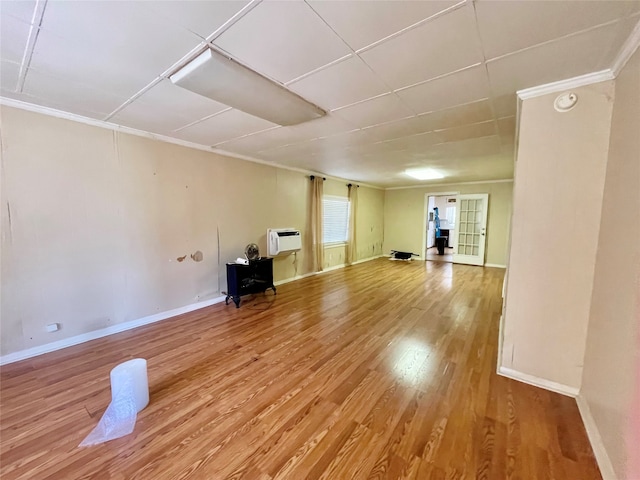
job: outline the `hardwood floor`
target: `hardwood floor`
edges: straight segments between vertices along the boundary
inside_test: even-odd
[[[453,262],[453,248],[446,247],[444,255],[439,255],[436,247],[431,247],[426,250],[426,260],[432,261],[449,262]]]
[[[396,262],[380,259],[279,286],[277,297],[269,293],[243,301],[240,309],[220,304],[169,320],[2,367],[0,411],[0,476],[4,479],[169,479],[178,478],[207,479],[524,479],[588,480],[601,478],[574,400],[495,375],[503,270],[433,262]],[[97,423],[110,400],[109,370],[118,363],[137,356],[148,359],[150,405],[140,413],[133,434],[95,447],[78,448],[79,443]]]

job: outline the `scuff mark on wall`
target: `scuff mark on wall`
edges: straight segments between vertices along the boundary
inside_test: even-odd
[[[203,254],[201,251],[197,250],[197,251],[190,255],[191,259],[195,261],[196,262],[201,262],[203,259]]]
[[[183,255],[185,256],[178,257],[177,260],[178,262],[182,262],[186,259],[187,255]]]
[[[11,213],[10,204],[7,200],[8,223],[9,225],[9,243],[13,242],[12,241],[12,220]]]

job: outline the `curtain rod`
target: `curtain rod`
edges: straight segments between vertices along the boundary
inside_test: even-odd
[[[311,175],[310,177],[310,181],[311,179],[312,181],[315,179],[315,175]],[[323,179],[321,180],[326,181],[326,178],[324,177],[321,178]]]
[[[356,184],[356,185],[350,183],[346,185],[348,186],[346,187],[350,187],[355,186],[357,188],[358,188],[361,186],[359,185]]]

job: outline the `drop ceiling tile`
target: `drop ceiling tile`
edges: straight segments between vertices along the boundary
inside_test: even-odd
[[[501,151],[501,145],[499,137],[496,135],[473,138],[452,142],[444,143],[432,146],[428,151],[429,155],[437,157],[474,157],[499,154]]]
[[[474,67],[411,87],[396,91],[399,96],[418,113],[430,112],[490,97],[490,91],[486,69],[484,65]]]
[[[164,1],[155,1],[141,2],[142,6],[172,22],[178,24],[203,38],[208,37],[237,13],[250,2],[245,0],[223,1],[217,0],[212,2],[200,1],[191,1],[185,9],[185,1]]]
[[[517,97],[515,91],[513,93],[496,96],[492,97],[491,100],[495,112],[498,117],[503,117],[515,115],[517,112]]]
[[[0,63],[0,91],[2,95],[7,96],[14,93],[18,80],[20,65],[17,63],[1,60]]]
[[[314,140],[314,144],[320,148],[320,150],[334,150],[337,148],[341,148],[346,149],[355,146],[370,144],[376,141],[376,139],[370,135],[366,130],[359,130],[339,134]]]
[[[120,124],[157,133],[169,134],[173,131],[203,118],[228,109],[227,106],[174,85],[171,81],[165,79],[150,89],[138,98],[118,112],[110,121]]]
[[[287,87],[325,110],[330,110],[347,105],[391,91],[371,70],[358,56],[353,56],[292,83]]]
[[[497,128],[496,123],[493,120],[489,121],[442,130],[436,132],[443,142],[455,142],[473,138],[491,136],[497,134]]]
[[[0,15],[0,59],[20,63],[22,59],[28,39],[30,29],[30,25],[8,15]]]
[[[229,108],[228,106],[175,85],[169,79],[165,79],[155,85],[136,100],[144,104],[161,106],[176,115],[181,116],[195,117],[193,121]]]
[[[384,38],[435,14],[457,3],[453,1],[344,1],[337,2],[327,1],[310,1],[310,5],[333,29],[343,39],[355,50],[362,48]]]
[[[22,21],[22,22],[30,24],[32,19],[36,4],[36,0],[2,0],[0,3],[0,16],[4,17],[6,16],[10,16]]]
[[[275,124],[252,116],[236,109],[233,109],[219,114],[176,132],[173,134],[178,138],[203,145],[215,145],[219,143],[270,128],[276,126]]]
[[[378,45],[361,53],[361,57],[370,65],[375,72],[393,88],[401,88],[476,64],[483,60],[471,5],[466,5]]]
[[[382,151],[374,152],[364,154],[359,157],[369,165],[374,162],[385,161],[383,162],[391,163],[392,161],[396,162],[400,159],[405,158],[410,158],[410,154],[405,150],[397,150],[390,149]]]
[[[493,112],[489,100],[485,99],[471,103],[420,115],[411,120],[412,126],[419,133],[450,128],[487,121],[493,119]]]
[[[342,41],[314,12],[305,2],[262,2],[215,40],[215,44],[249,67],[281,82],[286,83],[300,76],[349,54],[350,50]]]
[[[380,141],[384,141],[416,134],[422,132],[416,126],[416,117],[406,118],[377,125],[365,128],[364,131],[365,131]]]
[[[608,68],[614,57],[635,26],[635,19],[629,19],[610,25],[591,30],[587,32],[528,49],[487,63],[492,91],[494,95],[510,94],[518,90],[574,77]]]
[[[250,154],[254,154],[261,151],[275,148],[287,144],[287,134],[284,127],[279,126],[272,129],[259,132],[241,138],[220,143],[216,146],[218,148],[237,153]]]
[[[349,147],[349,151],[356,157],[366,157],[371,155],[375,156],[380,155],[386,155],[395,150],[390,146],[386,142],[378,141],[379,142],[356,145]]]
[[[298,160],[302,158],[312,156],[317,150],[317,146],[313,140],[296,144],[280,146],[275,148],[268,149],[258,152],[257,156],[262,159],[272,160],[278,162],[284,162],[291,159]]]
[[[396,139],[384,142],[388,145],[387,146],[396,151],[424,151],[430,149],[436,144],[442,141],[440,137],[436,133],[428,132],[429,133],[424,133]]]
[[[296,125],[283,127],[288,136],[288,143],[297,143],[303,141],[322,137],[326,137],[346,132],[357,129],[355,125],[339,117],[332,113],[330,113],[323,117]]]
[[[127,97],[114,95],[94,88],[88,85],[79,82],[48,75],[31,68],[27,72],[23,90],[28,95],[47,101],[47,106],[82,115],[103,119],[112,111],[128,99]]]
[[[168,22],[160,17],[151,15],[136,2],[49,2],[46,7],[31,66],[45,73],[72,80],[81,79],[83,83],[120,95],[131,96],[149,83],[201,42],[200,38],[183,28]]]
[[[512,160],[515,158],[515,139],[513,136],[507,137],[500,136],[501,148],[501,154],[506,156],[506,155],[510,156]]]
[[[513,138],[515,134],[516,120],[514,115],[510,117],[499,118],[497,122],[498,126],[498,130],[501,137],[509,137]]]
[[[392,94],[387,94],[366,101],[337,110],[332,113],[359,127],[365,127],[403,118],[415,115],[414,113],[400,101],[396,95]]]
[[[480,34],[487,60],[495,57],[567,35],[623,17],[640,10],[640,1],[573,1],[537,2],[479,1],[475,3]]]
[[[249,153],[261,152],[267,150],[271,150],[283,146],[300,144],[323,137],[327,137],[351,131],[355,129],[352,125],[330,114],[327,116],[297,125],[277,128],[253,134],[249,136],[222,143],[218,145],[220,148],[235,151]]]

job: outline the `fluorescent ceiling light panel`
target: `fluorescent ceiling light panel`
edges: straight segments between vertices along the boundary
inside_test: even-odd
[[[252,115],[280,125],[294,125],[325,116],[325,111],[282,86],[228,57],[210,48],[209,48],[170,77],[171,81],[176,85]]]
[[[419,180],[426,180],[439,179],[444,178],[444,175],[434,170],[426,168],[420,169],[410,169],[405,171],[406,174],[410,176]]]

